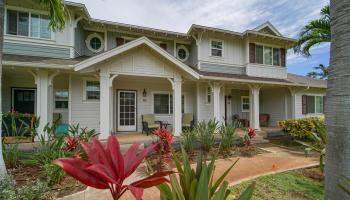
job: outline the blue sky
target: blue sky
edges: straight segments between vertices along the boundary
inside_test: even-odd
[[[288,37],[297,38],[302,27],[311,20],[319,17],[321,8],[329,2],[329,0],[243,0],[126,0],[71,0],[75,2],[84,3],[89,11],[91,16],[95,18],[150,27],[180,32],[186,32],[192,24],[198,24],[242,32],[247,29],[251,29],[269,20],[283,35]],[[329,44],[323,44],[311,49],[312,56],[308,58],[299,55],[295,55],[292,50],[288,50],[288,58],[287,62],[289,72],[303,75],[312,70],[313,67],[322,64],[329,65]]]

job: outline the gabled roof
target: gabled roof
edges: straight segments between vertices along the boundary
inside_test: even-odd
[[[104,61],[109,58],[113,57],[134,48],[142,45],[146,45],[147,46],[153,50],[178,67],[182,70],[189,74],[196,79],[199,79],[199,74],[191,68],[177,59],[159,46],[150,40],[146,37],[144,37],[144,36],[137,39],[127,43],[123,45],[110,50],[92,57],[81,62],[76,64],[74,67],[75,72],[76,71],[80,71],[90,67],[96,64]]]
[[[282,36],[282,34],[268,21],[263,24],[253,29],[252,31],[255,31],[267,34],[271,34],[277,36]]]

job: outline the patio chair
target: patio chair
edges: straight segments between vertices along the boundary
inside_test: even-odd
[[[184,113],[182,116],[182,130],[192,130],[194,126],[194,118],[192,113]]]
[[[143,115],[142,116],[142,133],[144,133],[144,131],[147,135],[151,132],[160,127],[161,127],[161,121],[156,121],[155,118],[154,114],[145,114]]]
[[[239,115],[238,114],[234,114],[236,115],[233,115],[233,122],[237,121],[240,122],[241,125],[245,127],[249,127],[249,120],[247,119],[241,119]]]

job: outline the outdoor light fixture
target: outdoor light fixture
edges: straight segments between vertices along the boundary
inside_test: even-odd
[[[144,89],[142,95],[143,93],[143,97],[146,97],[147,95],[146,89]]]

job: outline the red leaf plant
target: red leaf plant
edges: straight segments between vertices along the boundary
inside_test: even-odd
[[[248,128],[247,131],[247,136],[246,134],[244,138],[245,140],[244,142],[246,146],[251,146],[251,139],[253,139],[256,135],[255,129],[251,128]]]
[[[79,141],[76,137],[70,136],[66,136],[64,139],[64,146],[65,144],[64,149],[65,149],[69,151],[73,151],[78,147]]]
[[[99,189],[109,189],[114,199],[118,199],[129,189],[135,198],[135,199],[140,200],[143,194],[144,188],[155,186],[167,181],[168,180],[164,177],[174,172],[169,171],[157,172],[150,176],[127,185],[123,185],[124,180],[134,172],[148,154],[154,149],[156,145],[152,145],[139,152],[139,144],[133,144],[123,156],[120,150],[120,146],[118,140],[112,135],[110,135],[107,142],[106,148],[104,148],[98,139],[93,138],[90,143],[81,141],[80,143],[82,146],[88,157],[87,161],[78,157],[72,158],[73,157],[62,158],[52,161],[56,164],[63,168],[65,172],[84,184]]]
[[[163,151],[163,153],[168,153],[170,151],[171,145],[175,140],[173,137],[173,133],[172,135],[171,132],[165,128],[161,127],[163,128],[157,128],[153,133],[158,137],[160,141],[160,145],[161,147],[160,151]]]

